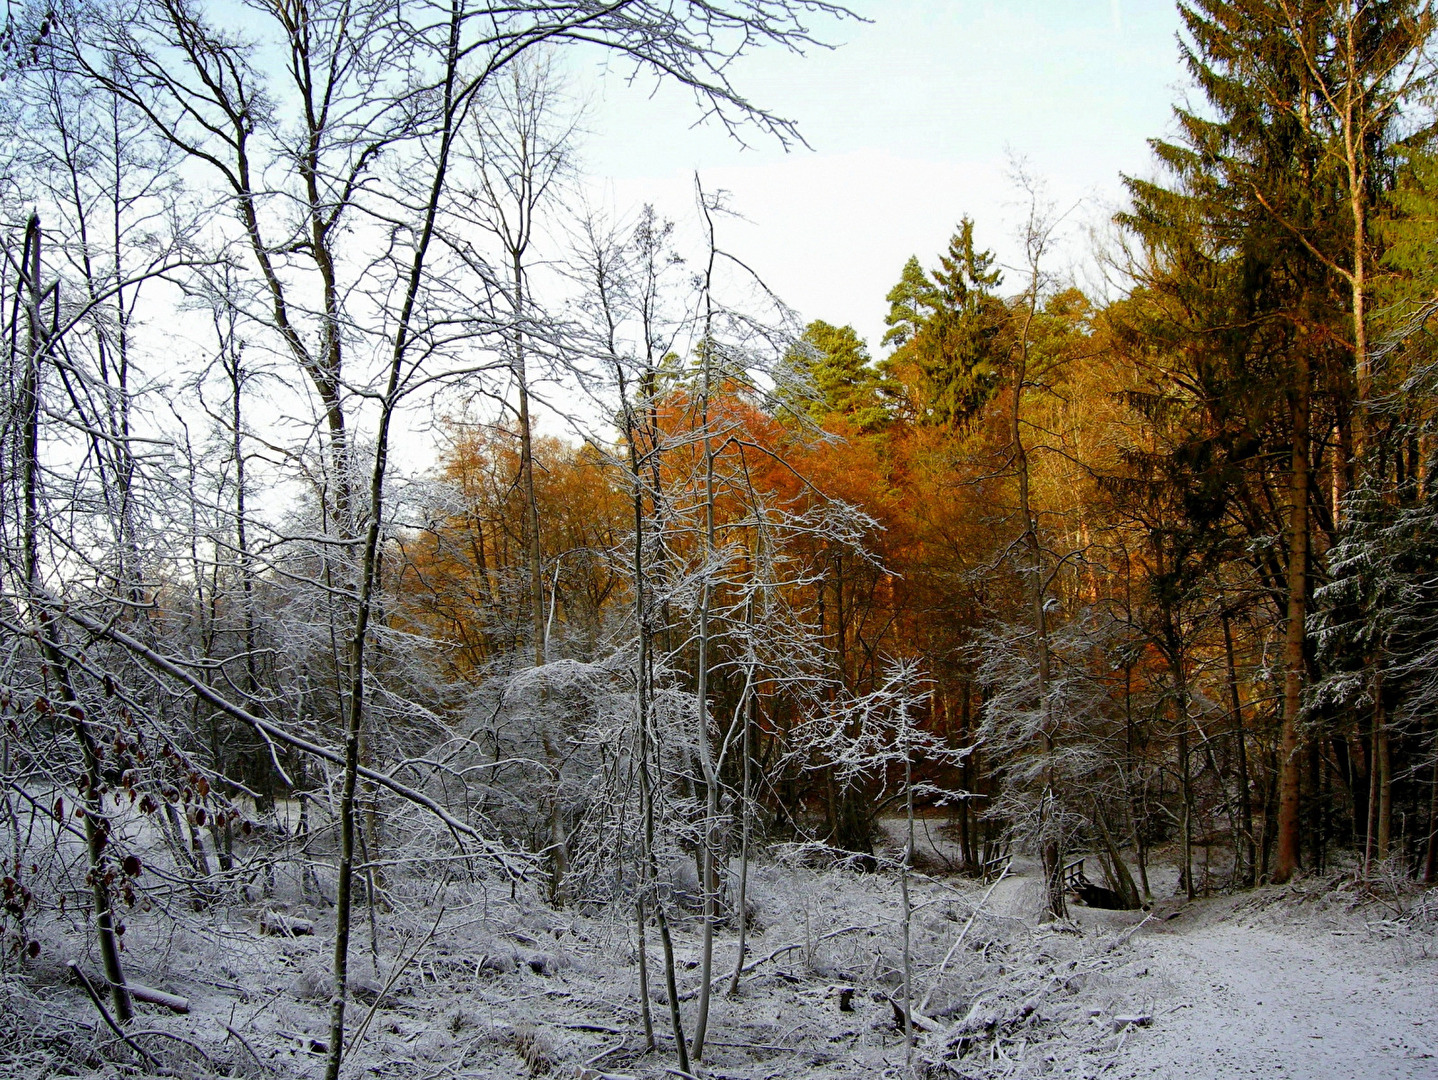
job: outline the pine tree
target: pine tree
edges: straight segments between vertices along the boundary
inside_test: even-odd
[[[873,366],[865,343],[851,326],[837,327],[821,320],[815,320],[806,326],[800,345],[790,353],[790,363],[804,371],[812,380],[818,396],[804,404],[804,411],[817,421],[833,416],[842,416],[862,429],[881,425],[888,416],[881,396],[881,378]]]
[[[1220,402],[1233,395],[1263,404],[1281,423],[1258,426],[1268,457],[1254,457],[1255,466],[1284,459],[1286,475],[1267,478],[1286,487],[1286,504],[1275,514],[1250,515],[1244,526],[1257,537],[1281,535],[1281,559],[1257,567],[1284,628],[1284,688],[1279,766],[1281,774],[1274,881],[1288,880],[1299,859],[1300,715],[1307,668],[1305,629],[1314,563],[1313,504],[1323,497],[1311,482],[1314,463],[1313,432],[1326,432],[1344,420],[1352,377],[1352,353],[1341,346],[1352,300],[1334,266],[1337,253],[1351,249],[1337,160],[1326,148],[1312,116],[1325,105],[1310,54],[1315,40],[1330,34],[1338,3],[1295,5],[1284,0],[1197,0],[1180,8],[1192,43],[1183,46],[1184,61],[1207,100],[1207,110],[1176,109],[1182,141],[1154,143],[1155,153],[1176,177],[1172,188],[1129,179],[1135,209],[1120,219],[1140,236],[1148,248],[1153,287],[1165,295],[1176,330],[1170,342],[1207,392],[1198,396]]]
[[[925,277],[916,259],[910,258],[898,283],[888,296],[891,307],[884,343],[898,346],[880,367],[901,403],[899,411],[909,419],[954,430],[968,424],[998,389],[999,341],[1008,321],[1008,309],[994,291],[1002,281],[991,252],[975,249],[972,220],[965,216],[953,236],[938,268]]]
[[[901,272],[900,280],[885,297],[891,308],[885,320],[888,328],[882,340],[883,345],[901,348],[917,334],[934,308],[935,301],[934,290],[916,256],[910,256]]]

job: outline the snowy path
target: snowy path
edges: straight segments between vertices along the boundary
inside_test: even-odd
[[[1132,1080],[1202,1080],[1245,1077],[1283,1077],[1299,1080],[1399,1080],[1438,1077],[1438,959],[1411,955],[1401,943],[1316,928],[1262,928],[1199,918],[1189,927],[1186,914],[1134,942],[1136,966],[1155,979],[1154,1026],[1132,1037],[1111,1075]]]

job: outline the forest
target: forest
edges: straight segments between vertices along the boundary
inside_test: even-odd
[[[1017,266],[999,264],[996,234],[951,192],[955,229],[895,271],[882,341],[863,341],[847,312],[795,312],[732,244],[742,207],[696,173],[688,220],[585,196],[582,116],[568,83],[575,55],[692,94],[694,114],[740,138],[804,149],[802,127],[736,81],[735,62],[756,49],[823,49],[855,16],[828,0],[254,0],[13,0],[0,39],[0,873],[0,1072],[18,1076],[1096,1076],[1165,1019],[1150,1000],[1101,1022],[1137,928],[1202,903],[1301,905],[1315,927],[1341,907],[1407,942],[1438,933],[1438,60],[1428,0],[1183,0],[1177,45],[1188,87],[1115,217],[1085,242],[1095,284],[1081,285],[1057,251],[1071,213],[1022,161],[1010,179],[1024,211]]]

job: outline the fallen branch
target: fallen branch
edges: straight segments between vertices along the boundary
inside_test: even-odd
[[[1151,1025],[1154,1017],[1150,1014],[1135,1014],[1133,1015],[1117,1015],[1112,1018],[1112,1024],[1116,1032],[1121,1031],[1128,1026],[1145,1027]]]
[[[328,1043],[324,1040],[308,1034],[277,1028],[274,1033],[281,1037],[302,1043],[311,1054],[321,1055],[328,1053],[329,1047]]]
[[[409,955],[398,962],[382,990],[377,995],[363,1021],[355,1030],[345,1051],[346,1055],[351,1054],[364,1036],[382,1001],[403,972],[434,936],[446,911],[442,906],[437,917],[429,931]]]
[[[163,1069],[155,1057],[134,1041],[116,1022],[104,1004],[94,986],[77,964],[71,962],[69,966],[71,971],[81,983],[95,1006],[106,1023],[122,1041],[128,1045],[157,1071],[165,1075],[171,1075],[170,1071]]]
[[[206,1063],[212,1075],[214,1072],[214,1063],[207,1052],[200,1046],[192,1040],[172,1032],[159,1029],[145,1029],[131,1032],[131,1037],[148,1036],[170,1039],[187,1047],[200,1057]],[[172,1071],[169,1075],[177,1075]]]
[[[132,982],[127,981],[127,987],[132,997],[140,1001],[165,1007],[178,1014],[188,1014],[190,1010],[190,1005],[187,998]]]
[[[918,1009],[914,1009],[911,1016],[913,1030],[924,1032],[937,1030],[942,1026],[939,1021],[925,1015]],[[907,1031],[909,1027],[904,1009],[900,1003],[892,997],[886,995],[894,1014],[896,1028],[901,1032]]]
[[[126,979],[126,988],[132,998],[144,1002],[161,1006],[180,1014],[187,1014],[190,1010],[189,1000],[184,997],[133,982]],[[77,965],[71,963],[71,967],[88,985],[89,981],[80,971]]]
[[[1156,911],[1150,911],[1141,921],[1121,932],[1108,946],[1105,951],[1111,952],[1125,944],[1151,919],[1155,917]]]
[[[706,1045],[743,1049],[754,1049],[779,1052],[798,1053],[825,1054],[825,1051],[816,1051],[811,1048],[747,1042],[712,1040],[706,1039]],[[672,1042],[674,1038],[672,1033],[656,1031],[655,1036],[656,1040],[665,1039]]]
[[[223,1024],[225,1030],[239,1042],[257,1064],[269,1072],[275,1072],[274,1067],[261,1059],[248,1041],[241,1034],[228,1024]]]
[[[754,961],[741,968],[741,975],[748,973],[765,963],[769,962],[788,952],[805,949],[803,942],[780,947],[764,957]],[[701,989],[697,987],[679,995],[679,1001],[688,1001],[698,996]],[[710,985],[711,990],[733,975],[727,973],[711,980]]]
[[[1004,866],[999,875],[985,892],[938,968],[937,972],[933,975],[930,985],[917,1011],[921,1012],[926,1009],[941,977],[971,928],[974,924],[978,915],[996,887],[1005,878],[1012,862],[1011,858]]]
[[[315,931],[315,924],[311,920],[289,916],[276,912],[265,912],[260,916],[258,923],[261,933],[281,937],[293,937],[313,935]]]
[[[806,943],[795,943],[780,947],[767,955],[744,966],[740,969],[741,976],[749,973],[765,963],[769,962],[786,953],[806,948]],[[848,933],[864,930],[873,930],[873,926],[852,926],[826,933],[815,940],[822,941]],[[710,985],[711,990],[732,977],[732,973],[728,972],[711,980]],[[680,1001],[692,1000],[700,993],[697,987],[678,996]]]

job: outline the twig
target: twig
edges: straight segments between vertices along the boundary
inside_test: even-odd
[[[584,1061],[583,1065],[586,1067],[593,1066],[604,1058],[623,1048],[627,1040],[627,1036],[620,1032],[621,1036],[617,1043],[591,1056]]]
[[[809,1053],[813,1052],[812,1048],[745,1042],[710,1040],[706,1040],[708,1045],[742,1049],[753,1049],[793,1053]],[[663,1039],[673,1041],[672,1033],[656,1031],[655,1036],[656,1040]],[[792,1032],[786,1032],[783,1038]],[[613,1051],[605,1051],[606,1054]]]
[[[771,961],[788,952],[805,949],[806,943],[795,943],[783,946],[741,968],[740,975],[747,974],[763,964]],[[848,933],[864,930],[874,930],[873,926],[851,926],[825,933],[815,940],[822,941]],[[698,995],[700,989],[696,988],[679,995],[679,1001],[691,1000]],[[727,973],[711,980],[711,989],[732,977],[732,973]]]
[[[1106,951],[1111,951],[1125,944],[1151,919],[1155,917],[1156,911],[1151,910],[1140,922],[1126,929],[1110,945]]]
[[[72,963],[69,966],[71,971],[80,981],[95,1006],[108,1026],[114,1031],[117,1036],[133,1049],[156,1070],[168,1075],[170,1071],[164,1069],[153,1055],[132,1040],[128,1034],[122,1030],[103,1003],[93,985],[78,964]]]
[[[952,958],[962,943],[983,907],[998,884],[1003,881],[1012,863],[1010,859],[975,907],[968,920],[941,963],[937,972],[933,975],[930,986],[916,1011],[922,1013],[927,1010],[933,992]]]
[[[226,1031],[237,1040],[256,1062],[261,1067],[271,1072],[276,1072],[273,1066],[261,1059],[248,1041],[237,1031],[227,1023],[223,1025]]]
[[[351,1054],[363,1037],[381,1002],[402,973],[434,935],[447,909],[441,907],[438,916],[429,931],[407,958],[398,963],[384,987],[376,997],[363,1021],[355,1030],[345,1050],[346,1055]]]
[[[144,1029],[138,1031],[130,1032],[130,1036],[139,1036],[143,1035],[167,1038],[180,1043],[188,1047],[201,1057],[213,1073],[214,1071],[214,1064],[208,1053],[196,1043],[189,1039],[171,1032],[160,1029]]]

